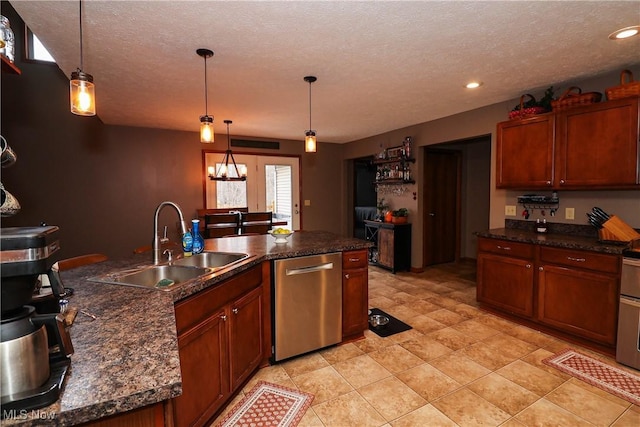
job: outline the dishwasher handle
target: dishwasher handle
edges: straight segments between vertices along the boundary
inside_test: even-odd
[[[292,269],[286,269],[286,275],[288,276],[292,275],[305,274],[325,270],[330,270],[334,268],[334,264],[331,262],[327,263],[316,265],[298,268]]]

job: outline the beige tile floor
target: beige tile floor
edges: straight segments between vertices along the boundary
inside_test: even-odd
[[[475,299],[475,262],[430,267],[422,274],[401,273],[395,274],[371,266],[369,272],[369,305],[383,310],[413,326],[412,330],[384,338],[366,330],[366,339],[302,356],[280,364],[261,369],[227,408],[233,407],[260,379],[315,394],[315,399],[299,425],[304,426],[348,427],[471,426],[640,426],[640,407],[565,374],[542,363],[543,359],[562,349],[570,347],[622,368],[612,359],[505,320],[478,309]]]

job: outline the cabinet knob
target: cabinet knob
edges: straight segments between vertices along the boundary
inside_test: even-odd
[[[232,310],[233,314],[238,314],[238,310],[239,312],[238,308],[233,308]]]
[[[434,217],[435,217],[435,213],[431,212],[430,211],[429,216]]]
[[[524,266],[528,269],[532,268],[531,267],[531,264],[527,264]]]
[[[345,279],[349,279],[350,277],[350,275],[349,274],[345,274]]]
[[[551,182],[549,179],[547,182],[546,180],[546,185],[551,186]]]
[[[221,315],[220,317],[222,321],[226,321],[227,320],[227,316],[225,315]]]
[[[538,270],[540,271],[544,271],[544,268],[543,267],[539,267]]]
[[[561,186],[563,184],[565,184],[565,180],[561,179],[560,182]]]

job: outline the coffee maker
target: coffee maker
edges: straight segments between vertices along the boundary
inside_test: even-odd
[[[54,266],[59,248],[58,227],[54,226],[36,227],[10,227],[0,229],[0,250],[1,302],[0,329],[1,397],[2,415],[10,414],[14,411],[30,410],[47,406],[58,400],[70,362],[73,347],[57,300],[64,296],[64,287]],[[47,274],[53,293],[47,304],[40,304],[33,295],[42,274]],[[50,304],[51,299],[56,304]]]

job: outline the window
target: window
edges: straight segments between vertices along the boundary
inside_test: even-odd
[[[281,226],[292,229],[299,229],[300,225],[299,192],[299,177],[300,161],[299,157],[266,155],[261,156],[236,153],[234,157],[239,168],[246,165],[247,175],[247,181],[213,181],[206,177],[208,166],[214,166],[218,169],[225,153],[205,151],[203,168],[205,175],[205,208],[229,209],[246,207],[250,212],[272,211],[274,220]],[[235,176],[235,168],[229,168],[230,176]]]
[[[27,34],[26,39],[27,47],[26,51],[27,53],[27,59],[32,60],[48,62],[57,62],[55,60],[37,37],[31,30],[32,29],[27,28]]]

